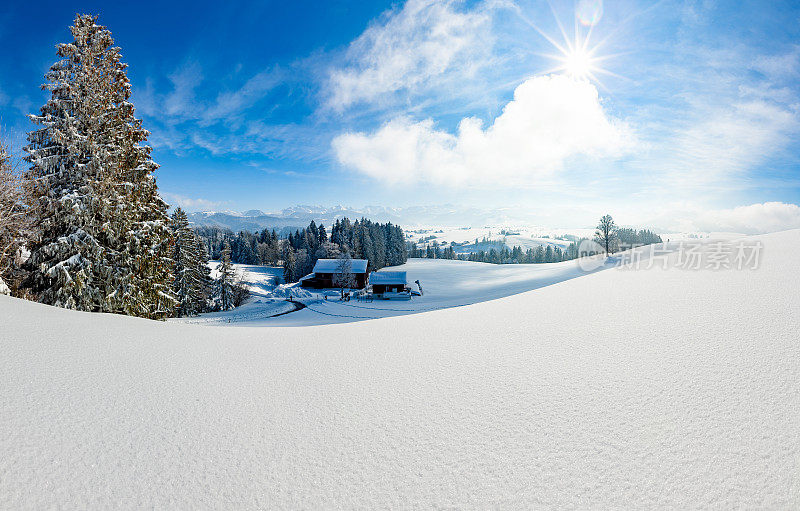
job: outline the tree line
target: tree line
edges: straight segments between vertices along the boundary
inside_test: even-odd
[[[287,242],[283,247],[282,258],[284,269],[284,278],[286,282],[294,282],[312,272],[316,261],[323,258],[334,259],[346,254],[355,259],[366,259],[368,263],[368,271],[375,271],[387,266],[403,265],[407,260],[408,256],[403,229],[390,223],[378,223],[364,218],[352,222],[347,218],[336,220],[331,229],[329,237],[324,227],[318,228],[312,220],[309,227],[289,235]]]
[[[602,247],[603,251],[609,254],[619,251],[641,246],[663,243],[662,238],[650,230],[644,229],[639,230],[628,228],[619,228],[611,215],[607,214],[602,217],[598,223],[595,232],[594,241]]]
[[[598,223],[593,241],[598,245],[594,248],[585,244],[590,238],[581,238],[562,248],[556,245],[540,246],[524,250],[519,246],[508,247],[504,241],[484,239],[475,241],[475,245],[482,249],[463,253],[456,252],[456,248],[467,244],[452,243],[444,248],[435,240],[423,248],[414,243],[409,243],[409,253],[411,258],[447,259],[500,264],[530,264],[549,263],[565,261],[588,255],[593,255],[604,252],[610,254],[620,250],[663,242],[661,237],[650,230],[644,229],[618,228],[610,215],[605,215]]]
[[[134,114],[126,65],[107,28],[97,24],[95,16],[77,15],[70,29],[73,41],[56,46],[58,59],[44,76],[49,97],[38,114],[28,116],[37,128],[28,133],[24,161],[31,166],[22,172],[12,167],[10,149],[4,144],[0,149],[0,278],[16,296],[75,310],[118,313],[155,319],[232,307],[246,292],[236,281],[235,273],[227,272],[223,256],[221,278],[211,279],[206,263],[208,254],[188,226],[186,215],[179,208],[169,217],[168,206],[159,195],[153,172],[158,168],[146,143],[149,133]]]
[[[578,247],[579,243],[575,242],[564,248],[557,246],[549,245],[545,247],[541,245],[535,248],[529,248],[525,250],[519,246],[508,247],[505,242],[497,240],[491,241],[480,242],[481,247],[491,247],[465,253],[457,253],[452,244],[443,248],[436,240],[425,248],[420,248],[414,243],[410,244],[410,251],[411,257],[416,257],[434,259],[447,259],[500,264],[532,264],[558,262],[578,258]]]
[[[390,223],[377,223],[364,218],[353,222],[345,218],[336,221],[329,231],[325,226],[312,220],[306,228],[295,230],[282,239],[275,230],[266,229],[255,233],[246,231],[234,232],[216,227],[196,227],[195,232],[213,258],[219,257],[225,244],[230,246],[232,263],[259,265],[283,265],[284,282],[291,283],[312,272],[318,259],[335,259],[346,254],[353,258],[367,260],[370,272],[388,266],[400,265],[406,262],[408,255],[402,228]]]
[[[193,227],[194,232],[202,242],[211,259],[220,260],[225,243],[229,244],[231,251],[230,257],[232,262],[237,264],[260,265],[277,265],[281,257],[280,249],[281,239],[278,233],[274,230],[265,229],[255,233],[247,231],[242,231],[235,233],[229,229],[211,226]]]

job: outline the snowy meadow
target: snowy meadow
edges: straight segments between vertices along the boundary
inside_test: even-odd
[[[706,507],[795,508],[800,501],[797,473],[800,369],[798,274],[795,270],[800,230],[762,236],[763,257],[757,270],[670,269],[606,270],[481,303],[409,315],[327,326],[214,328],[64,310],[0,296],[4,320],[0,364],[2,421],[0,494],[8,507],[55,507],[66,501],[77,507],[250,507],[315,508],[433,507],[682,508]],[[531,278],[506,275],[506,282]]]

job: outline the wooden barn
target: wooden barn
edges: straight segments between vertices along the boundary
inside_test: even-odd
[[[314,266],[313,273],[300,279],[301,286],[305,288],[323,289],[328,288],[335,288],[335,276],[338,272],[339,259],[319,259]],[[365,259],[351,259],[351,273],[353,274],[355,283],[355,289],[362,289],[366,287],[368,278],[367,269],[368,261]]]
[[[396,271],[380,271],[371,273],[369,281],[372,288],[372,294],[378,297],[388,296],[401,293],[404,294],[407,290],[407,277],[406,272]]]

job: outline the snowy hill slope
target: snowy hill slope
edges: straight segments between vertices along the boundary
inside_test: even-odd
[[[7,508],[139,508],[143,507],[396,508],[426,507],[491,508],[571,507],[588,508],[796,508],[800,506],[800,292],[800,230],[765,236],[762,266],[755,271],[604,271],[526,293],[474,305],[412,315],[325,327],[221,329],[71,312],[0,296],[0,501]]]

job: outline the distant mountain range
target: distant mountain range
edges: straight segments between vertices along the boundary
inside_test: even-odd
[[[330,207],[308,206],[295,206],[276,213],[266,213],[260,210],[249,210],[241,213],[230,211],[216,212],[212,211],[189,213],[189,221],[198,226],[213,226],[230,229],[234,231],[257,231],[265,229],[283,230],[287,228],[297,229],[305,227],[312,221],[330,226],[335,220],[347,217],[353,220],[366,217],[374,221],[398,223],[399,219],[388,211],[380,211],[369,209],[358,210],[340,206]]]
[[[367,206],[361,209],[342,206],[331,207],[298,205],[273,213],[266,213],[260,210],[250,210],[242,212],[224,211],[217,212],[212,211],[189,213],[189,221],[198,226],[213,226],[230,229],[234,231],[258,231],[264,229],[285,230],[306,227],[312,220],[330,227],[337,219],[347,218],[354,220],[364,217],[377,222],[390,222],[407,228],[423,226],[479,227],[526,223],[517,210],[509,209],[484,210],[477,208],[464,208],[451,205],[417,206],[401,208],[390,208],[379,206]]]

